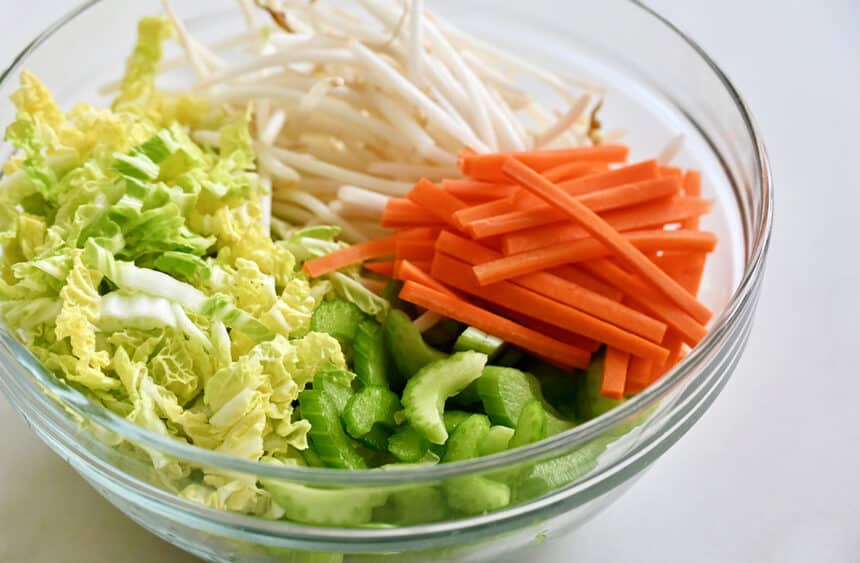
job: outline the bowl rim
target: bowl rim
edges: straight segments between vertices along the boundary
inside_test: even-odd
[[[80,400],[64,393],[72,401],[61,408],[43,392],[42,406],[59,412],[67,408],[127,439],[188,461],[207,466],[274,479],[292,480],[310,484],[348,484],[352,486],[368,486],[441,480],[542,458],[580,445],[653,405],[721,345],[723,338],[743,313],[748,298],[753,294],[763,271],[773,226],[773,188],[768,159],[758,128],[747,105],[729,78],[696,42],[667,19],[639,0],[626,0],[683,40],[708,66],[731,97],[741,116],[752,144],[757,174],[753,181],[761,195],[760,206],[752,224],[743,274],[725,307],[713,321],[707,336],[680,362],[658,382],[604,415],[565,432],[525,447],[472,460],[431,466],[374,470],[345,471],[338,469],[277,466],[233,457],[152,433],[118,416],[69,388]],[[70,22],[104,0],[88,0],[58,19],[33,39],[0,75],[0,86],[4,85],[37,49]],[[5,344],[14,349],[14,355],[43,383],[55,387],[60,382],[43,368],[16,339],[3,339]],[[74,431],[73,422],[66,419],[67,430]]]

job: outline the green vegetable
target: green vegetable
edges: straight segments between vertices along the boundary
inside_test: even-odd
[[[468,327],[459,336],[454,345],[454,350],[458,351],[473,350],[484,354],[488,356],[488,361],[492,361],[504,350],[505,342],[497,337],[488,334],[474,327]]]
[[[487,359],[485,355],[474,352],[459,352],[446,359],[438,360],[426,365],[408,381],[403,393],[402,401],[407,420],[433,444],[444,444],[448,436],[443,419],[443,411],[445,400],[461,391],[480,376]]]
[[[337,411],[338,415],[342,415],[350,398],[353,396],[352,382],[356,375],[348,371],[328,366],[316,374],[313,380],[312,385],[315,390],[320,390],[328,396],[332,401]]]
[[[495,425],[490,428],[479,448],[479,453],[481,456],[490,455],[504,451],[508,449],[511,440],[515,433],[514,429],[505,426]]]
[[[449,434],[454,432],[459,425],[473,414],[468,412],[456,410],[449,410],[444,412],[443,417],[444,424],[446,429]]]
[[[509,448],[515,448],[527,445],[543,439],[547,437],[547,414],[540,400],[530,400],[523,407],[520,413],[515,431],[509,442]]]
[[[286,517],[294,521],[308,524],[328,526],[355,526],[371,522],[374,509],[386,503],[389,493],[376,489],[367,489],[353,488],[340,490],[334,489],[319,489],[288,482],[265,479],[260,482],[271,495],[273,500],[284,512]]]
[[[521,349],[512,347],[507,347],[498,358],[494,361],[494,365],[505,367],[515,367],[525,356],[524,352]]]
[[[388,442],[391,435],[390,430],[379,424],[375,424],[370,431],[358,438],[359,442],[368,448],[375,451],[388,451]]]
[[[388,451],[401,462],[410,463],[416,463],[423,459],[429,450],[430,444],[424,436],[410,425],[406,424],[398,428],[388,439]]]
[[[342,300],[333,300],[322,302],[313,313],[310,326],[311,330],[329,334],[338,340],[347,357],[351,356],[352,345],[359,325],[365,319],[365,315],[357,306],[350,302]]]
[[[533,375],[511,368],[492,366],[487,366],[477,381],[478,392],[487,414],[494,423],[516,428],[520,413],[525,405],[530,401],[535,400],[540,401],[547,415],[547,429],[550,435],[572,428],[575,424],[560,417],[553,407],[544,400],[539,382]]]
[[[400,525],[407,525],[434,522],[442,520],[448,513],[444,495],[438,487],[428,486],[414,486],[405,490],[396,492],[391,495],[390,500],[394,508],[392,521]]]
[[[443,319],[424,332],[422,336],[425,341],[431,346],[449,349],[452,343],[463,329],[463,325],[460,323],[451,319]]]
[[[576,412],[579,420],[586,421],[599,416],[621,404],[624,400],[616,400],[603,396],[600,392],[604,358],[602,353],[595,356],[585,373],[578,376],[576,392]]]
[[[343,419],[347,432],[355,438],[359,438],[367,434],[377,424],[393,428],[395,425],[394,414],[401,409],[399,398],[386,387],[376,386],[370,386],[362,389],[350,398],[343,413]]]
[[[354,351],[353,356],[354,369],[360,382],[367,386],[373,385],[377,386],[388,387],[390,378],[390,373],[393,369],[390,357],[386,349],[384,332],[380,324],[370,319],[364,319],[357,327],[353,344]]]
[[[299,397],[302,415],[310,424],[309,438],[313,448],[320,458],[327,466],[344,469],[363,469],[367,467],[365,460],[360,456],[351,440],[347,435],[343,428],[334,403],[323,391],[315,390],[304,390]]]
[[[388,316],[385,323],[385,329],[386,345],[392,356],[397,369],[403,378],[408,379],[414,375],[427,364],[445,358],[445,354],[432,348],[425,343],[421,334],[406,314],[401,311],[393,310]]]
[[[447,481],[443,486],[448,503],[453,509],[468,514],[477,514],[501,508],[508,505],[511,499],[511,491],[509,485],[481,476],[470,476]],[[490,423],[485,415],[476,414],[463,421],[452,434],[447,444],[447,450],[442,462],[464,461],[480,456],[480,446],[490,431]]]

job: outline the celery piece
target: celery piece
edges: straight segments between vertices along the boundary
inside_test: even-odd
[[[345,469],[363,469],[367,467],[366,462],[357,452],[354,444],[344,431],[334,402],[324,391],[312,389],[301,392],[299,396],[299,402],[303,417],[312,425],[308,434],[311,444],[321,460],[326,466]]]
[[[391,360],[386,348],[384,331],[381,325],[372,319],[366,319],[358,324],[353,343],[353,366],[359,381],[366,386],[375,385],[389,387],[389,374],[392,369]]]
[[[390,312],[386,320],[385,327],[386,344],[391,354],[397,369],[403,378],[410,378],[426,365],[432,362],[443,359],[446,355],[426,344],[420,332],[414,325],[409,317],[401,311],[394,310]]]
[[[391,427],[395,427],[394,414],[401,409],[400,401],[396,395],[386,387],[376,386],[369,386],[359,391],[352,396],[347,403],[343,413],[343,422],[348,433],[355,438],[359,438],[369,433],[375,424]]]
[[[473,381],[480,377],[487,359],[486,355],[469,351],[457,353],[446,359],[439,360],[426,365],[408,381],[403,393],[402,402],[407,420],[433,444],[444,444],[448,437],[443,418],[443,411],[446,399],[462,391]]]

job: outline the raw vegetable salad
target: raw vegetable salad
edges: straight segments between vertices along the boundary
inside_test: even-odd
[[[104,87],[114,98],[108,109],[79,103],[64,113],[39,78],[25,71],[12,101],[19,112],[4,136],[17,150],[0,179],[0,220],[3,229],[0,310],[6,325],[51,372],[105,408],[157,434],[224,454],[274,464],[360,470],[462,461],[531,444],[600,415],[657,380],[705,335],[710,311],[695,298],[715,236],[699,229],[699,218],[710,210],[697,172],[668,165],[681,142],[676,138],[655,159],[628,164],[628,149],[600,127],[601,89],[588,82],[562,78],[480,42],[424,10],[422,1],[359,0],[369,19],[322,2],[246,5],[248,32],[208,47],[191,36],[167,4],[165,16],[143,18],[122,80]],[[422,505],[422,522],[452,512],[474,515],[534,497],[587,471],[607,444],[599,443],[564,467],[541,467],[418,489],[393,499],[369,491],[336,501],[353,505],[327,511],[326,491],[197,470],[146,449],[159,478],[178,494],[223,510],[318,524],[357,525],[370,522],[374,510],[395,511],[394,523],[410,523],[408,506]],[[553,91],[567,108],[553,114],[517,84],[514,75],[525,75]],[[161,89],[155,79],[184,65],[195,75],[187,94]],[[163,60],[163,49],[172,38],[184,49],[177,59]]]

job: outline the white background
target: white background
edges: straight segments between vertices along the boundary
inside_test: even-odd
[[[858,179],[860,112],[860,1],[811,2],[807,0],[649,0],[651,4],[699,41],[735,82],[756,115],[771,156],[776,185],[776,230],[756,325],[746,353],[729,385],[705,417],[618,502],[571,536],[551,546],[534,563],[555,561],[600,562],[860,562],[860,417],[858,413],[860,330],[860,183]],[[41,563],[190,562],[195,560],[149,535],[107,504],[31,434],[23,422],[0,397],[0,561]],[[0,1],[0,66],[4,66],[34,35],[72,6],[73,0]]]

